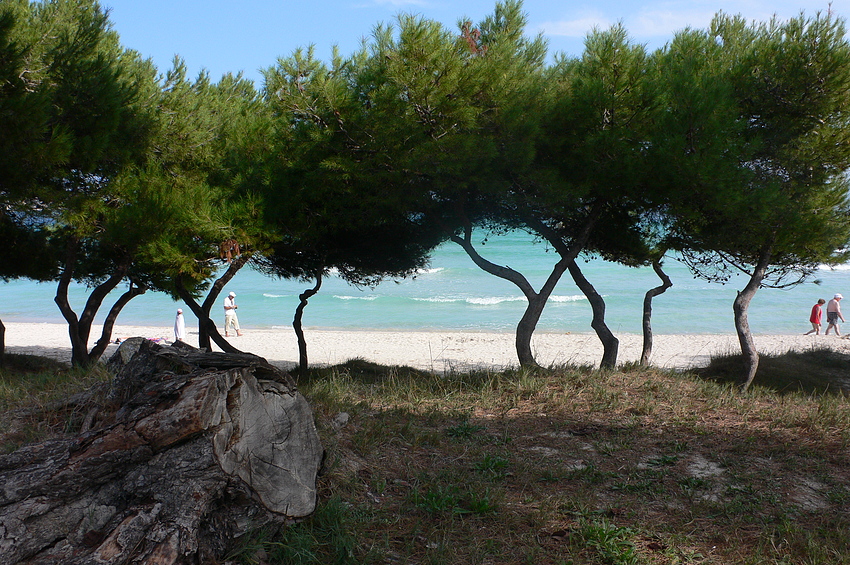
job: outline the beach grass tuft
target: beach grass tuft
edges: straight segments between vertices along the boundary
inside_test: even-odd
[[[813,347],[803,351],[792,351],[778,355],[760,354],[758,370],[752,384],[783,393],[793,393],[798,392],[811,393],[850,394],[850,355],[827,347]],[[707,366],[693,371],[698,375],[721,383],[734,383],[744,370],[744,357],[738,353],[713,357]]]
[[[29,355],[5,354],[4,366],[0,370],[0,413],[4,414],[0,421],[0,453],[7,453],[27,443],[35,442],[58,434],[74,432],[84,422],[85,413],[96,399],[99,390],[111,377],[101,364],[89,369],[70,368],[64,364],[47,358]]]

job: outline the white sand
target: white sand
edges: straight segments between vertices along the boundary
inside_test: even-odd
[[[404,365],[437,372],[475,368],[501,369],[517,365],[513,334],[476,332],[388,331],[346,331],[311,329],[305,329],[310,365],[338,364],[353,358],[360,358],[386,365]],[[687,368],[705,365],[712,355],[739,352],[737,338],[733,335],[657,335],[654,339],[652,364],[663,368]],[[562,334],[537,332],[532,342],[537,360],[541,365],[577,364],[597,366],[601,359],[602,347],[594,333]],[[7,322],[6,327],[7,352],[44,355],[68,362],[70,358],[70,343],[67,327],[61,324]],[[256,354],[284,368],[296,365],[298,353],[295,335],[291,328],[253,330],[247,327],[242,337],[232,337],[228,340],[240,350]],[[778,353],[826,345],[838,350],[850,351],[850,341],[831,336],[775,335],[756,335],[756,347],[763,353]],[[172,328],[116,325],[112,339],[138,336],[163,339],[169,344],[173,338]],[[632,334],[620,334],[618,363],[639,361],[643,337]],[[187,326],[187,342],[197,346],[197,327]],[[100,335],[101,327],[94,326],[90,348]],[[109,345],[103,360],[107,359],[117,346]]]

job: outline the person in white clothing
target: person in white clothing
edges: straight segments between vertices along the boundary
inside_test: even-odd
[[[240,328],[236,312],[237,307],[235,300],[236,295],[235,292],[230,292],[224,300],[225,320],[225,337],[230,337],[230,328],[232,327],[238,337],[243,335],[243,334]]]
[[[174,327],[174,341],[180,341],[185,342],[185,321],[182,309],[178,309],[177,312]]]

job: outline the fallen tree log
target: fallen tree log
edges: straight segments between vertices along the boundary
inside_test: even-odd
[[[62,564],[189,564],[218,562],[233,546],[233,541],[255,527],[281,523],[313,513],[316,502],[316,478],[323,454],[310,408],[289,376],[255,355],[204,353],[187,346],[163,347],[146,340],[127,340],[109,362],[117,373],[109,388],[89,401],[88,412],[81,430],[76,436],[53,439],[0,456],[0,563]]]

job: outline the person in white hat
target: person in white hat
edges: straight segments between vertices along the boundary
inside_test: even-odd
[[[174,341],[180,341],[185,342],[185,321],[182,309],[178,309],[175,320],[174,329]]]
[[[827,304],[827,319],[828,325],[824,335],[829,335],[830,329],[834,328],[836,337],[840,335],[838,320],[845,321],[840,309],[840,302],[843,298],[842,294],[836,293],[832,299]]]
[[[235,292],[230,292],[224,300],[225,320],[225,337],[230,337],[230,328],[232,327],[238,337],[243,335],[243,334],[240,328],[236,312],[237,307],[235,300],[236,295]]]

